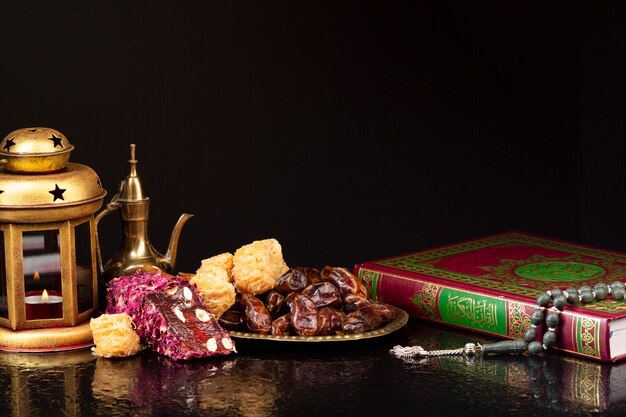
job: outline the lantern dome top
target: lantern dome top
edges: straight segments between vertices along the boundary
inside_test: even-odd
[[[16,130],[7,135],[0,143],[0,156],[8,170],[16,172],[48,172],[58,170],[63,168],[69,159],[69,154],[74,148],[63,134],[56,130],[48,128],[38,127],[33,128],[25,128]]]
[[[87,166],[68,162],[70,153],[74,148],[63,134],[51,128],[27,128],[16,130],[5,137],[0,143],[0,199],[0,222],[13,222],[36,223],[76,218],[93,213],[99,209],[106,194],[95,171]]]

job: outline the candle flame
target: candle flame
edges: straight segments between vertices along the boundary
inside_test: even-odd
[[[40,273],[39,275],[38,271],[35,271],[33,278],[36,280],[39,280],[40,278]]]
[[[49,298],[48,293],[46,289],[44,289],[41,296],[42,301],[48,301]]]

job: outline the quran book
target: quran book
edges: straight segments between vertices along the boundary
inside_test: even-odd
[[[536,306],[536,298],[541,293],[554,288],[565,289],[623,280],[626,275],[626,254],[519,232],[510,232],[454,244],[358,264],[354,268],[355,273],[368,289],[371,298],[397,306],[415,317],[507,339],[520,339],[531,324],[531,315]],[[616,361],[626,359],[626,300],[616,300],[610,296],[603,300],[575,306],[567,305],[561,314],[557,334],[556,349],[599,361]]]

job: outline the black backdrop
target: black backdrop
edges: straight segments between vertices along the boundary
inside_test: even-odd
[[[152,202],[151,241],[163,252],[173,225],[181,211],[196,214],[181,235],[178,270],[193,272],[203,258],[272,236],[281,242],[288,265],[344,265],[512,229],[517,229],[626,251],[625,76],[626,14],[621,2],[572,1],[561,4],[446,2],[332,2],[320,4],[297,2],[170,2],[166,6],[147,2],[78,2],[71,4],[49,1],[0,7],[0,136],[20,127],[47,126],[62,131],[76,147],[71,160],[94,167],[111,196],[127,172],[128,144],[136,142],[140,173]],[[101,222],[104,256],[110,256],[120,243],[119,221],[116,214]]]

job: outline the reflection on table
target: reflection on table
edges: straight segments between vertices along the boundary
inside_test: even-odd
[[[133,357],[121,359],[95,358],[88,349],[61,353],[31,354],[0,352],[0,386],[5,387],[0,402],[0,410],[11,410],[12,416],[63,415],[69,416],[166,415],[192,415],[262,417],[278,415],[392,415],[396,416],[439,415],[443,409],[452,414],[489,416],[502,415],[502,409],[509,415],[585,415],[591,412],[601,412],[605,415],[621,415],[626,409],[626,363],[605,364],[554,354],[539,357],[511,356],[492,359],[453,357],[401,360],[391,355],[388,350],[395,345],[419,345],[427,349],[442,349],[459,347],[470,341],[488,343],[491,339],[412,319],[404,328],[390,335],[374,339],[334,343],[284,343],[237,339],[238,354],[223,358],[176,362],[151,352],[144,351]]]
[[[541,399],[547,407],[553,406],[557,410],[562,408],[561,399],[570,402],[590,412],[608,411],[613,403],[616,407],[626,401],[626,361],[613,364],[596,362],[555,353],[545,355],[532,357],[524,356],[501,356],[488,358],[455,356],[434,358],[404,359],[405,363],[426,366],[466,377],[476,378],[493,383],[501,388],[515,388],[523,392],[530,392],[534,398]],[[450,349],[461,347],[469,341],[492,342],[492,339],[429,324],[421,323],[420,329],[430,329],[409,337],[409,344],[422,346],[425,350]]]

